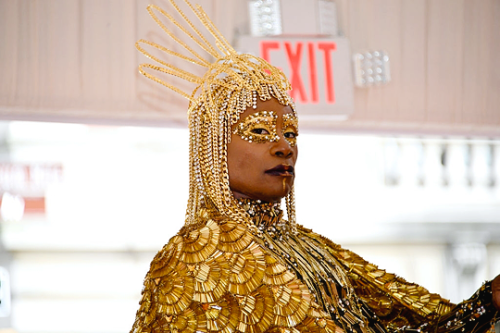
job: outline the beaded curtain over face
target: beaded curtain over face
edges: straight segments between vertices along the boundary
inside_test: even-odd
[[[164,31],[169,36],[187,52],[189,56],[177,52],[150,41],[139,40],[136,45],[139,51],[159,64],[141,64],[139,69],[142,74],[187,98],[190,102],[188,110],[190,139],[189,148],[190,169],[189,198],[185,222],[187,226],[195,224],[210,200],[220,214],[247,225],[252,233],[259,233],[247,212],[241,208],[230,189],[227,159],[227,147],[231,140],[232,128],[239,120],[240,115],[248,108],[256,108],[259,100],[264,101],[274,98],[281,104],[293,107],[293,102],[287,92],[291,89],[289,81],[281,71],[260,58],[247,54],[238,54],[213,24],[200,6],[194,6],[186,0],[185,3],[208,32],[209,39],[190,21],[174,0],[170,0],[171,5],[184,21],[184,25],[164,10],[154,5],[148,6],[148,11],[152,17]],[[205,74],[201,77],[177,67],[145,50],[145,45],[193,64],[206,68]],[[178,77],[196,85],[193,93],[188,93],[152,74],[147,71],[156,71]],[[202,56],[181,39],[158,18],[159,13],[199,46],[206,56]],[[285,198],[288,218],[295,231],[295,214],[293,188]],[[207,59],[216,59],[213,63]]]

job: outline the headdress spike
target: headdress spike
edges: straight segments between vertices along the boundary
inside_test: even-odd
[[[210,19],[206,13],[200,5],[198,5],[198,10],[200,14],[200,19],[206,27],[216,39],[218,48],[222,51],[226,50],[226,55],[238,53],[234,49],[220,32]]]
[[[169,14],[159,7],[155,5],[149,5],[147,8],[151,16],[155,21],[162,29],[166,33],[176,42],[194,56],[199,59],[203,62],[207,61],[200,55],[185,43],[176,36],[171,30],[166,27],[163,23],[156,15],[152,9],[156,9],[170,21],[179,28],[194,41],[203,49],[213,56],[217,56],[217,53],[213,54],[209,51],[205,50],[204,45],[193,36],[183,27]]]
[[[140,44],[144,44],[149,45],[157,49],[166,53],[177,57],[185,60],[194,64],[196,64],[202,67],[208,68],[211,64],[205,61],[202,62],[192,58],[183,55],[177,52],[173,51],[153,42],[148,41],[141,39],[136,44],[136,48],[147,57],[165,66],[173,68],[176,67],[152,55],[147,51],[143,48],[142,48]]]
[[[203,41],[205,44],[212,52],[211,54],[215,57],[217,57],[217,52],[207,40],[205,37],[192,23],[185,15],[183,11],[178,7],[174,0],[170,0],[171,4],[189,25]],[[184,0],[185,2],[196,15],[196,11],[190,2],[186,0]]]
[[[164,81],[159,78],[148,73],[143,69],[145,67],[158,71],[180,77],[177,72],[163,68],[154,65],[148,64],[141,64],[139,67],[139,72],[148,78],[163,85],[172,90],[178,93],[187,99],[193,101],[191,102],[195,102],[195,101],[190,95],[171,84]]]

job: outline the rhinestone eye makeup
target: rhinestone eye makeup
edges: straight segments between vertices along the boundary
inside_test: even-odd
[[[297,142],[298,132],[298,119],[295,113],[288,113],[283,116],[283,134],[284,138],[288,141],[291,147],[292,147],[296,146]]]
[[[263,111],[249,115],[240,121],[233,133],[239,135],[244,140],[257,143],[274,142],[279,140],[279,136],[277,134],[277,126],[276,126],[278,115],[273,111]]]

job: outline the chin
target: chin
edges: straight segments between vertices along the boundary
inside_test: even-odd
[[[287,188],[285,192],[284,193],[282,189],[273,193],[268,193],[260,199],[260,200],[268,202],[278,202],[287,195],[291,191]]]

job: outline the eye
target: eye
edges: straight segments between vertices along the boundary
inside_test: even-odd
[[[289,139],[293,139],[297,138],[298,134],[296,132],[292,131],[287,131],[284,133],[284,137]]]
[[[278,116],[274,111],[263,111],[249,115],[241,120],[235,129],[233,133],[239,135],[242,139],[250,142],[259,143],[273,142],[279,140],[277,133],[276,124]],[[287,140],[293,140],[292,138]]]
[[[252,133],[260,135],[268,135],[270,134],[269,131],[263,128],[255,128],[251,130]]]

